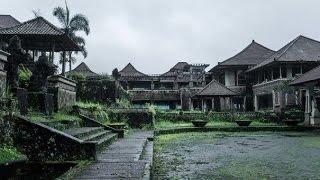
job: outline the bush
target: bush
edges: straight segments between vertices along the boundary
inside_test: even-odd
[[[241,120],[248,119],[261,122],[277,122],[278,116],[277,118],[276,114],[257,112],[243,113],[221,112],[210,112],[206,113],[200,112],[184,112],[180,111],[182,112],[158,112],[155,117],[156,121],[161,120],[165,120],[175,122],[190,122],[190,121],[199,119],[209,121],[217,121],[230,122],[234,122],[237,120]]]
[[[18,71],[19,83],[20,87],[28,87],[30,79],[32,75],[32,74],[31,70],[30,70],[22,65],[20,65],[18,69]]]

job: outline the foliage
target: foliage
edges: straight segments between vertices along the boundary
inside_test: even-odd
[[[5,145],[1,147],[0,148],[0,164],[3,163],[7,162],[12,161],[18,160],[24,158],[24,156],[15,148],[11,146]]]
[[[54,121],[79,121],[82,119],[75,115],[73,115],[69,112],[65,110],[61,110],[58,112],[53,113],[52,117],[49,117],[42,113],[30,110],[27,116],[31,121],[37,122]]]
[[[125,109],[133,107],[132,106],[131,102],[127,99],[116,99],[116,102],[110,107],[113,108],[121,108]]]
[[[283,118],[281,119],[294,119],[302,121],[304,117],[304,112],[299,109],[301,108],[289,108],[291,109],[287,109],[283,110],[283,112],[279,115]]]
[[[115,68],[114,70],[113,68],[112,75],[115,80],[119,80],[118,79],[120,75],[119,72],[117,68]]]
[[[71,79],[75,81],[80,81],[85,79],[85,76],[83,74],[75,72],[68,72],[67,74],[67,78]]]
[[[85,42],[84,38],[78,35],[77,36],[77,32],[81,31],[85,33],[87,36],[90,32],[89,21],[87,17],[85,15],[81,14],[75,14],[75,15],[71,17],[69,8],[68,7],[67,2],[65,5],[65,9],[61,7],[58,7],[54,8],[53,13],[54,16],[57,17],[58,21],[61,23],[63,31],[80,47],[81,51],[81,52],[86,59],[87,55],[87,51],[85,47]],[[65,53],[63,53],[63,60],[62,64],[63,64],[62,74],[66,73],[65,72]],[[72,60],[76,60],[72,58],[72,52],[69,52],[69,64],[71,69]]]
[[[32,75],[31,69],[30,71],[27,67],[26,67],[22,65],[20,65],[18,69],[18,73],[19,81],[20,86],[25,87],[27,87],[29,83],[30,79]]]
[[[105,78],[101,79],[92,79],[88,80],[78,81],[77,86],[77,99],[81,101],[99,102],[102,103],[109,104],[109,105],[117,100],[115,99],[119,99],[118,105],[126,107],[129,105],[127,101],[122,101],[120,100],[125,99],[129,100],[130,96],[122,87],[117,85],[116,81],[110,80],[110,78]]]
[[[197,120],[216,121],[231,122],[235,122],[235,120],[241,120],[248,119],[263,122],[278,122],[276,118],[271,115],[271,113],[267,112],[258,112],[244,113],[222,112],[214,112],[204,113],[200,111],[192,111],[188,112],[182,111],[176,111],[172,112],[157,112],[156,116],[155,117],[157,122],[158,120],[159,119],[163,119],[175,122],[178,121],[189,122],[193,120]]]

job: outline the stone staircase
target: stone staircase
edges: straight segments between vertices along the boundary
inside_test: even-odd
[[[92,142],[96,144],[98,150],[101,150],[103,146],[104,147],[110,144],[116,140],[118,135],[116,133],[112,133],[112,131],[108,130],[106,130],[102,127],[75,127],[77,128],[72,128],[64,130],[63,132],[81,140],[87,142]]]
[[[95,159],[98,152],[119,138],[123,138],[124,134],[124,130],[119,130],[102,124],[94,120],[84,116],[81,116],[83,120],[71,122],[73,121],[30,121],[27,117],[16,115],[9,119],[12,123],[14,130],[18,132],[18,135],[14,138],[15,144],[21,148],[30,160],[39,161],[37,160],[46,161],[64,160],[69,161],[92,158]]]

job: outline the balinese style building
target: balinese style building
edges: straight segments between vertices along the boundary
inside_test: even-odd
[[[146,103],[152,103],[157,105],[161,108],[166,109],[173,109],[177,108],[188,109],[192,109],[191,104],[191,96],[205,86],[206,82],[205,75],[205,68],[209,66],[206,64],[189,64],[186,62],[179,62],[171,68],[168,72],[162,74],[152,75],[148,75],[143,73],[139,71],[130,63],[122,69],[119,73],[120,77],[119,78],[120,84],[134,96],[132,100],[134,104],[143,106]]]
[[[303,100],[302,103],[303,108],[304,106],[305,112],[305,124],[308,125],[319,125],[320,123],[320,115],[319,111],[320,105],[320,66],[319,66],[315,68],[302,75],[298,78],[289,83],[291,84],[290,85],[298,87],[303,92],[301,99]]]
[[[263,109],[272,109],[278,111],[289,106],[294,106],[298,105],[298,97],[304,97],[306,92],[302,89],[296,92],[290,91],[286,91],[286,85],[289,81],[319,65],[320,61],[320,42],[303,36],[299,36],[290,42],[271,56],[257,65],[247,71],[248,72],[248,76],[252,78],[253,84],[252,88],[254,97],[254,106],[256,111]]]
[[[227,88],[235,93],[226,92],[225,95],[231,95],[232,93],[232,98],[228,97],[223,97],[227,100],[221,100],[221,104],[226,104],[230,107],[227,109],[239,110],[237,111],[249,110],[253,109],[251,104],[252,98],[248,98],[252,92],[251,87],[250,81],[250,77],[246,76],[245,72],[249,69],[255,66],[265,60],[272,55],[274,51],[267,48],[258,43],[253,40],[249,45],[240,52],[234,56],[224,61],[219,63],[208,72],[212,74],[212,79],[217,80],[211,83],[221,83],[216,87],[224,86],[223,91]],[[212,88],[211,86],[212,91],[216,91]],[[214,93],[220,94],[216,92]],[[218,89],[221,90],[221,88]]]
[[[14,26],[21,24],[20,22],[10,15],[0,15],[0,29],[5,28],[13,27]]]
[[[96,78],[100,76],[102,76],[94,72],[88,67],[86,63],[82,62],[77,66],[77,67],[72,70],[68,72],[66,72],[67,76],[69,74],[74,74],[72,73],[79,74],[80,74],[86,78]]]

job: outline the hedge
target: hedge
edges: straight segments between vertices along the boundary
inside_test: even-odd
[[[200,120],[214,121],[218,121],[233,122],[236,120],[248,119],[263,122],[269,122],[278,123],[285,119],[290,118],[298,119],[303,120],[303,112],[277,113],[268,111],[256,112],[210,112],[206,113],[200,112],[184,112],[180,111],[182,112],[157,112],[155,118],[157,121],[160,120],[164,120],[176,122],[179,121],[189,122],[193,120],[202,119]]]

